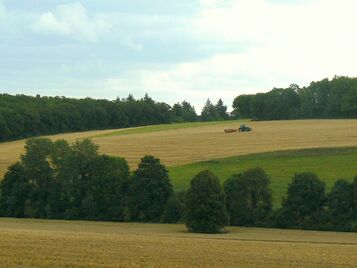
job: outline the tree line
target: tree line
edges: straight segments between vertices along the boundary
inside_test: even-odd
[[[176,103],[172,106],[162,102],[156,102],[146,94],[142,99],[135,99],[131,94],[126,98],[118,98],[112,101],[103,99],[93,99],[89,98],[81,99],[77,99],[62,97],[49,97],[18,95],[0,94],[0,142],[43,135],[55,134],[69,132],[132,127],[157,124],[161,124],[202,121],[223,120],[228,118],[227,107],[223,105],[222,99],[218,101],[217,105],[213,105],[209,100],[206,104],[207,108],[203,116],[198,116],[193,105],[186,101]]]
[[[309,118],[357,118],[357,78],[341,77],[335,76],[332,80],[326,79],[316,82],[312,82],[309,86],[301,88],[298,85],[294,84],[287,88],[275,88],[269,92],[265,93],[260,93],[248,95],[241,95],[235,98],[233,104],[234,111],[233,112],[235,117],[244,118],[249,118],[261,120],[299,119]]]
[[[230,115],[221,98],[215,105],[208,98],[199,116],[193,107],[187,100],[171,106],[163,102],[156,102],[146,94],[143,98],[136,99],[131,94],[126,98],[119,98],[115,100],[95,99],[89,98],[77,99],[62,97],[49,97],[0,94],[0,142],[5,141],[36,136],[78,131],[85,131],[99,129],[121,128],[157,124],[164,124],[176,122],[187,122],[224,120],[236,118],[249,118],[261,120],[270,120],[308,118],[357,118],[357,78],[341,77],[336,77],[331,80],[327,79],[312,83],[307,87],[300,88],[297,84],[293,84],[288,88],[275,88],[267,93],[260,93],[249,95],[241,95],[235,98],[233,104],[233,111]]]
[[[98,146],[87,139],[70,144],[64,140],[52,141],[47,138],[31,139],[26,142],[25,151],[18,162],[10,166],[0,185],[0,216],[7,217],[57,219],[150,222],[159,222],[170,223],[185,222],[189,231],[196,232],[213,233],[218,232],[227,225],[290,228],[318,230],[357,231],[357,175],[352,183],[343,179],[337,180],[331,191],[326,195],[325,184],[313,173],[299,173],[293,177],[280,208],[273,211],[272,202],[272,195],[269,178],[263,169],[255,168],[233,175],[221,185],[219,179],[210,171],[202,171],[193,178],[188,191],[174,192],[166,167],[162,165],[159,159],[152,156],[144,156],[135,171],[131,173],[125,159],[98,153]]]

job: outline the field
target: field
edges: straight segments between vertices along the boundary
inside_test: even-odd
[[[243,171],[248,168],[259,166],[265,169],[271,178],[274,202],[274,206],[278,207],[290,181],[294,173],[304,171],[312,171],[317,173],[326,184],[329,190],[337,178],[346,178],[350,180],[357,172],[355,168],[357,161],[357,148],[347,146],[357,146],[357,120],[297,120],[295,121],[278,121],[254,122],[248,123],[255,129],[250,133],[235,133],[227,134],[223,132],[224,128],[237,127],[244,121],[231,121],[175,124],[152,126],[115,130],[104,130],[56,135],[50,138],[55,139],[63,138],[72,141],[83,138],[92,138],[100,147],[101,152],[113,155],[125,157],[129,162],[131,168],[135,168],[141,157],[146,154],[151,154],[157,156],[168,166],[175,189],[180,190],[187,188],[192,177],[201,170],[210,169],[223,181],[234,173]],[[4,174],[8,165],[15,162],[23,151],[24,140],[0,144],[0,175]],[[301,148],[314,148],[306,150]]]
[[[218,267],[357,267],[357,234],[349,233],[317,232],[307,231],[228,227],[228,233],[214,235],[194,234],[188,233],[183,225],[169,225],[126,223],[0,219],[0,267]],[[71,141],[89,137],[100,146],[100,152],[127,158],[132,169],[136,166],[141,157],[146,154],[151,154],[160,158],[168,167],[173,184],[177,190],[185,189],[194,175],[204,169],[210,169],[223,181],[234,173],[243,171],[248,168],[259,166],[265,169],[271,178],[275,208],[279,206],[281,197],[285,194],[287,185],[295,172],[306,171],[316,172],[326,183],[329,189],[336,178],[352,179],[356,172],[357,154],[357,120],[297,120],[293,121],[249,122],[254,129],[252,133],[240,133],[224,134],[224,128],[238,127],[243,121],[235,121],[163,125],[117,130],[106,130],[56,135],[51,139],[63,138]],[[15,162],[23,151],[24,140],[0,144],[0,175],[4,173],[7,166]]]
[[[52,136],[53,139],[64,138],[72,141],[81,138],[89,137],[100,146],[100,150],[111,155],[122,156],[126,158],[133,169],[144,154],[151,154],[157,156],[168,166],[175,166],[220,158],[257,153],[286,150],[308,148],[357,146],[357,120],[296,120],[294,121],[279,121],[253,122],[249,123],[255,130],[250,133],[235,133],[227,134],[223,132],[224,128],[238,127],[241,121],[229,121],[205,123],[198,123],[176,124],[144,127],[132,129],[93,131],[88,132],[65,134]],[[24,140],[0,144],[0,175],[4,173],[8,165],[15,162],[23,151]]]
[[[230,227],[227,234],[210,235],[187,233],[183,225],[172,225],[92,222],[28,220],[0,219],[0,261],[1,267],[150,267],[357,267],[357,234],[307,231]]]

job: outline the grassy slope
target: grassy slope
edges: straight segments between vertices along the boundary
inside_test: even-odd
[[[119,130],[116,130],[112,132],[93,136],[93,138],[99,138],[117,136],[133,134],[139,134],[157,132],[159,131],[174,130],[190,128],[193,128],[205,126],[209,126],[223,124],[227,124],[227,121],[214,121],[212,122],[201,122],[181,123],[163,124],[159,125],[155,125],[139,127],[132,128]],[[235,123],[242,122],[243,122],[243,120],[233,120],[235,121],[230,121]]]
[[[207,169],[212,171],[223,181],[235,173],[241,172],[249,168],[258,167],[263,167],[271,178],[271,187],[273,191],[274,206],[279,208],[281,199],[285,195],[289,181],[290,182],[293,175],[298,172],[309,171],[316,172],[326,184],[329,190],[336,179],[345,178],[352,180],[353,176],[357,174],[356,166],[357,162],[357,147],[351,147],[349,148],[336,148],[310,149],[276,152],[247,155],[207,161],[169,168],[170,176],[175,188],[179,190],[188,188],[191,178],[200,171]]]
[[[0,267],[150,267],[356,267],[357,259],[357,234],[351,233],[343,233],[268,229],[228,227],[228,233],[213,235],[187,233],[183,225],[144,224],[71,221],[59,221],[16,219],[0,219]]]

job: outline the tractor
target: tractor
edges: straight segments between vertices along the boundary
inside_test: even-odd
[[[252,131],[252,128],[247,125],[243,124],[241,126],[240,124],[239,130],[238,128],[239,132],[248,132]]]

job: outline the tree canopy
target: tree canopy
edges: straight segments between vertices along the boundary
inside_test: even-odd
[[[169,178],[167,169],[161,164],[159,159],[152,156],[144,156],[138,166],[131,179],[130,183],[129,212],[127,218],[131,220],[150,222],[159,222],[169,199],[173,192],[172,186]]]
[[[276,88],[266,93],[260,93],[249,95],[241,95],[235,98],[233,104],[234,109],[233,113],[236,117],[245,118],[252,118],[262,120],[275,120],[284,119],[307,118],[357,118],[357,78],[341,77],[336,76],[332,80],[326,79],[316,82],[312,82],[309,86],[301,88],[294,83],[287,88]]]
[[[225,194],[221,186],[218,178],[211,172],[206,170],[199,173],[192,179],[190,187],[186,195],[185,212],[185,217],[186,225],[190,231],[204,233],[214,233],[218,232],[228,224],[228,216],[225,205]]]
[[[167,103],[153,101],[147,94],[142,98],[137,100],[131,95],[126,98],[118,98],[112,101],[103,99],[93,99],[89,98],[81,99],[75,99],[63,97],[49,97],[17,95],[0,94],[0,142],[5,141],[42,135],[99,129],[119,128],[157,124],[164,124],[178,121],[183,122],[197,121],[198,118],[193,106],[186,101],[179,104],[179,110],[176,106],[173,110]]]
[[[248,170],[243,173],[237,174],[225,181],[224,188],[227,198],[227,209],[229,213],[231,225],[246,226],[255,226],[264,225],[268,222],[272,209],[272,194],[269,185],[270,181],[269,178],[263,169],[258,168]]]

